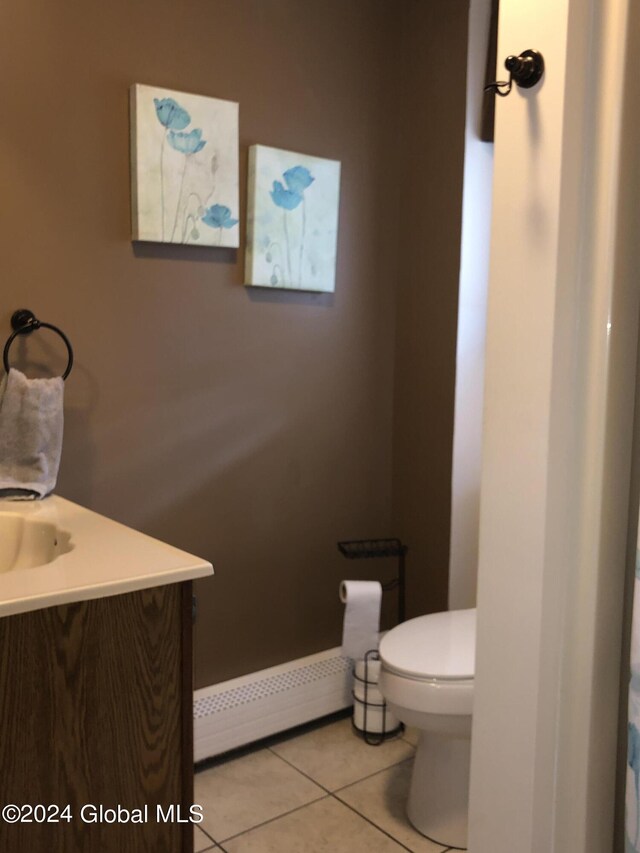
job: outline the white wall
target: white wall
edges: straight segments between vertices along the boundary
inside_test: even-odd
[[[491,224],[491,192],[493,172],[493,144],[481,141],[479,137],[491,9],[491,0],[470,0],[467,70],[467,105],[459,299],[458,316],[452,482],[451,528],[449,570],[449,609],[459,609],[475,606],[476,599],[484,376],[484,360]]]
[[[627,0],[599,4],[581,0],[502,0],[498,60],[528,47],[542,50],[548,68],[542,84],[529,92],[515,91],[497,105],[489,308],[488,312],[478,600],[478,639],[472,747],[470,853],[608,853],[612,847],[619,657],[639,299],[637,277],[630,259],[639,240],[623,233],[629,174],[620,175]]]

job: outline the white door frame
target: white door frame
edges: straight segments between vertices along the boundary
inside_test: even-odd
[[[620,652],[640,286],[640,218],[632,219],[640,194],[640,120],[622,106],[638,93],[637,70],[626,76],[627,34],[638,33],[638,13],[631,0],[501,0],[499,68],[507,54],[534,47],[544,54],[547,68],[543,84],[528,92],[515,91],[497,105],[490,286],[487,337],[478,602],[478,643],[472,750],[470,829],[470,853],[608,853],[612,848]]]

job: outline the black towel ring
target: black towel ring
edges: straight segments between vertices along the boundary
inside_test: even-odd
[[[66,369],[62,375],[62,379],[66,380],[70,373],[73,365],[74,356],[72,347],[70,342],[66,335],[57,327],[51,324],[39,321],[31,311],[27,309],[21,309],[13,313],[11,320],[11,325],[14,330],[6,342],[3,353],[3,367],[8,374],[10,368],[8,356],[9,356],[9,350],[15,338],[19,335],[29,334],[38,329],[43,328],[47,328],[58,334],[62,339],[66,345],[68,357],[68,363]]]

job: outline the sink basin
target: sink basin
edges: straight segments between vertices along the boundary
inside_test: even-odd
[[[70,536],[66,531],[62,531],[53,523],[26,518],[22,514],[2,512],[0,516],[0,574],[16,570],[34,568],[52,562],[57,556],[70,550]]]
[[[194,580],[214,574],[211,563],[152,538],[56,495],[51,495],[42,500],[14,501],[0,498],[0,618],[38,610]]]

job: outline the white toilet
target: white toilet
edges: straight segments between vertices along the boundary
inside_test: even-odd
[[[379,651],[381,662],[379,689],[393,713],[404,723],[421,731],[416,753],[407,809],[408,818],[418,831],[441,845],[466,850],[471,732],[475,663],[476,609],[431,614],[406,621],[391,630],[381,640]]]

